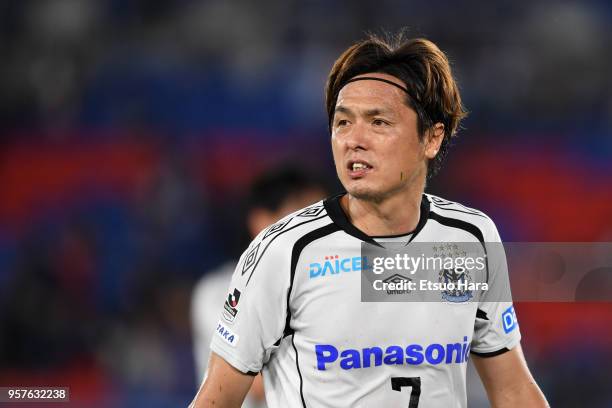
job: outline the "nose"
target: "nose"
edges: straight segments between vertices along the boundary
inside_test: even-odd
[[[367,130],[362,121],[358,121],[349,127],[343,136],[347,149],[352,150],[367,150],[368,146],[367,145],[368,143]]]

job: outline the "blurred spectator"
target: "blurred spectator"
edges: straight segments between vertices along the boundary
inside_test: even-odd
[[[253,182],[247,202],[245,227],[251,240],[265,228],[290,213],[324,198],[325,194],[325,189],[319,180],[305,169],[294,166],[282,166],[268,169]],[[236,266],[237,260],[231,260],[210,273],[201,278],[194,290],[192,302],[192,312],[194,343],[198,374],[197,379],[204,380],[210,352],[209,346],[221,312],[223,303],[227,296],[232,275]],[[248,407],[265,406],[264,400],[263,383],[260,374],[252,385],[249,397],[243,406]]]

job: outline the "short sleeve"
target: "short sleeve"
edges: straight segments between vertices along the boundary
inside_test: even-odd
[[[290,278],[290,251],[284,250],[283,240],[267,241],[259,235],[242,255],[232,277],[231,283],[220,310],[219,316],[211,344],[211,350],[220,356],[235,368],[244,373],[258,373],[279,345],[284,331],[287,312],[287,300]]]
[[[488,281],[489,287],[480,298],[475,321],[474,332],[470,350],[477,355],[486,356],[496,355],[513,348],[520,342],[521,336],[512,301],[506,256],[498,231],[492,221],[488,220],[489,224],[485,234],[488,270]]]

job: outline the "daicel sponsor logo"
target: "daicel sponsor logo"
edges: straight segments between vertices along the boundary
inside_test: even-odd
[[[309,264],[309,275],[310,279],[321,277],[328,275],[336,275],[342,272],[353,272],[360,271],[363,269],[367,269],[367,258],[359,256],[353,257],[341,258],[337,255],[332,255],[328,256],[325,256],[323,262],[314,262]]]

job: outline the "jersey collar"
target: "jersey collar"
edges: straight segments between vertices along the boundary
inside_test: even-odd
[[[374,238],[368,235],[353,225],[348,218],[340,204],[341,197],[345,195],[346,191],[337,195],[325,199],[323,203],[328,215],[334,223],[348,234],[361,240],[380,247],[381,245],[374,240]],[[405,235],[412,233],[412,235],[409,241],[410,243],[424,227],[429,217],[430,205],[429,201],[423,193],[420,208],[420,216],[416,228],[411,232],[406,232]]]

